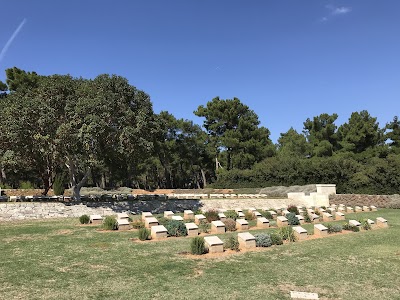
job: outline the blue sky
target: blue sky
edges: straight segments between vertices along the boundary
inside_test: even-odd
[[[177,117],[203,122],[192,113],[200,105],[219,95],[222,99],[237,97],[257,113],[262,125],[270,129],[273,142],[291,127],[301,132],[305,119],[324,113],[339,113],[338,125],[346,121],[352,112],[367,109],[383,126],[400,113],[400,0],[366,1],[238,1],[234,0],[168,1],[77,0],[61,1],[1,0],[2,16],[0,20],[0,46],[3,50],[0,60],[1,71],[14,66],[41,74],[68,74],[90,78],[102,73],[112,73],[126,77],[132,85],[147,92],[151,96],[155,112],[167,110]],[[4,81],[5,73],[0,71],[0,79]],[[14,32],[14,37],[5,50],[4,49]]]

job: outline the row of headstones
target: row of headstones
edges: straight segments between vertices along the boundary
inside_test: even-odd
[[[165,194],[162,196],[164,196],[170,199],[249,199],[266,198],[269,196],[266,194]],[[143,195],[144,197],[147,195]]]
[[[208,236],[204,238],[205,246],[209,253],[221,253],[224,251],[223,247],[224,243],[219,237],[215,236]],[[240,248],[256,248],[256,239],[251,233],[247,232],[238,233],[238,240]],[[307,230],[300,226],[293,226],[294,233],[297,240],[305,240],[308,238],[308,234]],[[314,224],[314,235],[322,237],[328,235],[328,228],[322,224]],[[376,223],[369,219],[368,221],[373,228],[377,227],[382,228],[388,227],[387,220],[380,217],[376,219]],[[350,220],[349,224],[354,226],[361,227],[361,223],[355,220]]]
[[[118,213],[116,214],[117,226],[118,230],[129,230],[131,227],[130,228],[129,215],[126,213]],[[100,215],[90,215],[90,223],[94,224],[95,225],[102,224],[103,221],[103,217]]]
[[[373,206],[355,206],[354,208],[350,206],[346,206],[343,204],[341,204],[337,205],[333,204],[327,209],[330,209],[332,211],[336,211],[344,213],[365,212],[373,211],[377,211],[377,207],[372,205]]]

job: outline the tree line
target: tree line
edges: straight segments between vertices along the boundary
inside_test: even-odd
[[[42,189],[45,195],[58,177],[72,189],[74,197],[78,198],[82,186],[86,185],[110,188],[121,186],[148,189],[162,188],[249,187],[318,183],[337,183],[339,192],[386,193],[397,193],[400,181],[400,122],[397,116],[383,127],[367,111],[353,112],[347,122],[339,126],[335,125],[338,115],[325,113],[305,120],[302,133],[292,128],[281,134],[276,145],[270,140],[270,130],[262,126],[256,113],[238,99],[221,99],[217,97],[198,107],[194,114],[204,119],[202,127],[187,119],[178,119],[168,112],[154,113],[149,95],[129,84],[128,80],[120,76],[102,74],[93,79],[75,78],[69,75],[57,75],[45,76],[15,68],[6,69],[6,83],[0,82],[0,105],[1,111],[0,134],[0,186],[18,188],[22,182]]]

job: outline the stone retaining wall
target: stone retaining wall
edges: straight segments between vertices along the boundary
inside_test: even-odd
[[[338,194],[336,195],[332,195],[328,198],[331,204],[343,204],[349,206],[361,206],[365,205],[368,206],[373,205],[379,207],[386,207],[392,202],[395,197],[394,195],[390,196],[386,195],[375,195],[353,194]]]
[[[68,203],[54,203],[26,202],[0,203],[0,221],[6,221],[28,219],[53,218],[72,217],[78,217],[84,214],[88,215],[93,214],[108,215],[120,212],[126,212],[139,213],[143,211],[149,211],[153,213],[161,213],[166,210],[171,210],[175,212],[182,212],[187,209],[196,210],[201,209],[204,211],[211,209],[231,209],[240,208],[245,209],[250,207],[263,208],[281,208],[291,204],[297,205],[301,205],[302,203],[286,199],[207,199],[205,200],[159,200],[137,201],[99,202],[89,202],[76,204]]]

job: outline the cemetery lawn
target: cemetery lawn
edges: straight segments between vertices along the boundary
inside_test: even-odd
[[[390,228],[339,235],[271,247],[261,251],[248,252],[213,258],[203,256],[197,259],[180,253],[189,250],[190,238],[171,238],[158,242],[133,242],[131,238],[137,237],[137,232],[99,232],[95,226],[80,226],[77,219],[22,221],[10,223],[0,223],[0,299],[7,299],[215,299],[289,299],[289,290],[319,293],[320,299],[400,299],[400,210],[381,209],[377,212],[348,214],[345,219],[374,218],[381,216],[388,220]],[[225,235],[218,235],[224,240]]]

